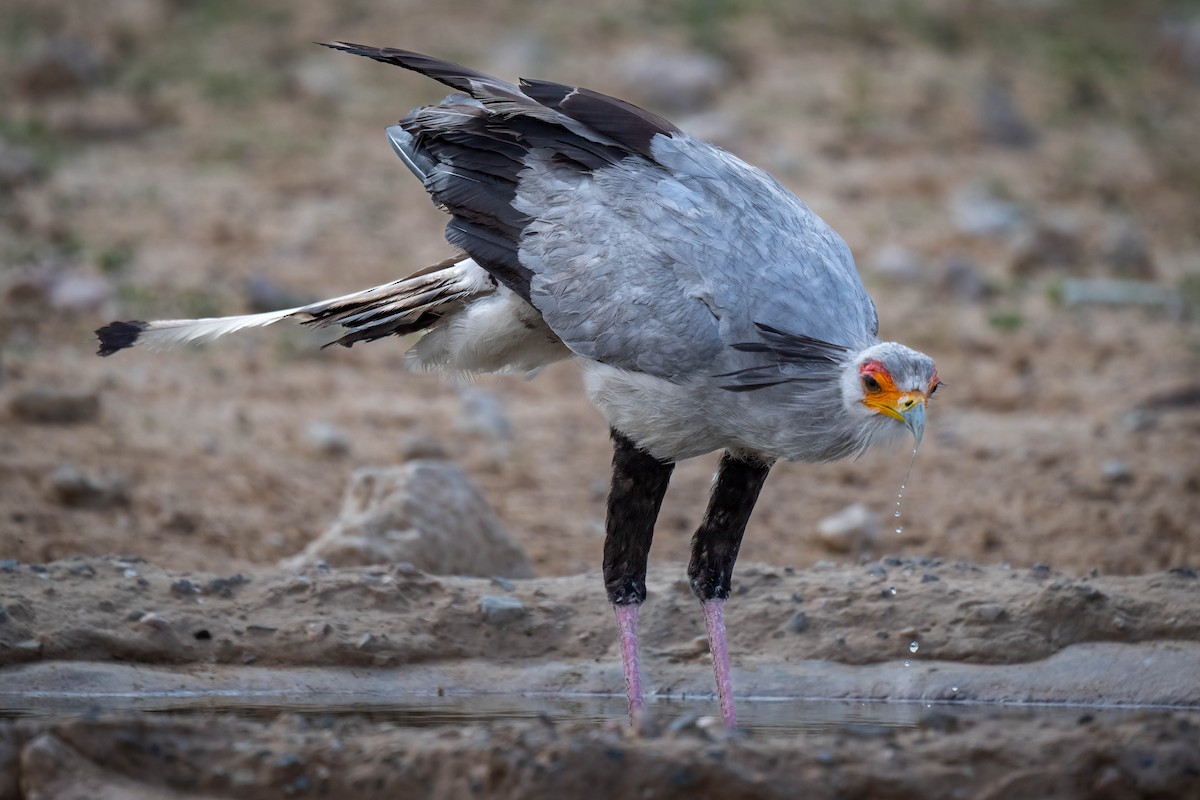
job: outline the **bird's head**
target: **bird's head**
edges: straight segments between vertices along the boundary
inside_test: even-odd
[[[898,433],[906,427],[919,446],[924,433],[926,404],[940,383],[935,364],[930,357],[898,343],[886,342],[867,348],[847,365],[842,376],[843,403],[853,416],[864,421],[882,422],[883,431],[891,429]]]

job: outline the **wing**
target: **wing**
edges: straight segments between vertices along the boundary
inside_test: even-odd
[[[553,331],[579,356],[672,379],[712,369],[733,344],[755,337],[757,321],[841,345],[872,337],[873,307],[859,281],[845,244],[797,199],[769,177],[719,149],[686,136],[666,120],[631,104],[585,89],[529,79],[515,85],[457,65],[407,51],[338,43],[329,46],[422,73],[467,94],[453,95],[438,105],[415,109],[388,131],[394,148],[451,218],[446,239],[471,255],[488,272],[537,308]]]
[[[576,352],[596,360],[669,377],[719,369],[738,369],[762,362],[762,356],[728,346],[763,339],[763,324],[844,348],[861,349],[874,341],[877,326],[874,306],[858,275],[848,248],[837,234],[793,195],[766,174],[715,147],[683,135],[656,138],[652,146],[653,162],[632,158],[582,177],[548,164],[531,166],[522,181],[515,206],[535,219],[522,238],[520,257],[532,273],[531,300],[562,340]]]

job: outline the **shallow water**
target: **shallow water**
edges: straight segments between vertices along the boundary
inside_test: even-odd
[[[253,719],[270,719],[280,714],[294,714],[316,718],[356,716],[378,723],[417,728],[495,723],[540,719],[550,722],[587,722],[599,725],[626,719],[624,697],[588,695],[480,695],[412,696],[314,693],[301,696],[270,694],[175,692],[139,694],[7,696],[0,708],[0,719],[24,717],[90,717],[129,712],[184,714],[189,715],[230,713]],[[944,725],[947,720],[989,717],[1072,719],[1120,716],[1147,708],[1063,705],[1004,705],[962,702],[890,702],[812,699],[762,700],[744,699],[738,701],[739,726],[752,735],[770,738],[784,738],[820,733],[872,736],[928,724]],[[647,707],[662,726],[687,725],[719,713],[715,698],[649,698]]]

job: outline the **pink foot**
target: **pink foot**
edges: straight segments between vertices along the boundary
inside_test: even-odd
[[[637,621],[640,605],[636,604],[614,605],[618,627],[627,693],[630,722],[635,727],[640,723],[644,708],[644,702],[637,632]]]
[[[736,728],[736,718],[731,671],[729,660],[723,609],[724,600],[711,600],[702,603],[705,619],[722,717],[726,726],[730,728]]]

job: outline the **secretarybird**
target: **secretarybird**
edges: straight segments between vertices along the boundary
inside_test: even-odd
[[[688,577],[703,609],[723,720],[732,727],[736,720],[723,610],[743,533],[769,469],[777,459],[822,462],[851,456],[908,430],[919,443],[925,428],[925,405],[940,382],[932,359],[901,344],[878,341],[878,317],[844,241],[797,198],[765,173],[632,104],[583,88],[536,80],[511,83],[438,59],[403,50],[338,42],[327,46],[421,73],[458,91],[437,105],[417,108],[386,132],[394,150],[450,218],[445,236],[462,254],[387,285],[278,312],[210,319],[112,323],[98,331],[101,356],[141,343],[151,346],[200,341],[289,318],[314,326],[340,325],[339,345],[421,332],[408,357],[413,367],[460,373],[530,371],[569,357],[580,363],[588,396],[610,425],[614,451],[603,560],[603,579],[616,615],[631,718],[639,718],[644,704],[636,629],[653,529],[675,461],[723,450],[705,516],[693,538]]]

